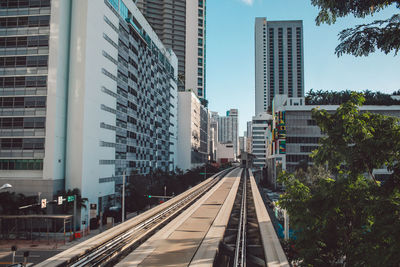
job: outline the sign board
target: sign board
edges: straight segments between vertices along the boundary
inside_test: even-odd
[[[47,202],[47,200],[46,199],[42,199],[41,202],[41,208],[46,208]]]
[[[58,205],[62,205],[63,201],[63,197],[61,196],[59,196],[58,199]]]

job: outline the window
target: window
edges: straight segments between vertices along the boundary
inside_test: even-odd
[[[201,9],[198,10],[198,15],[199,17],[203,17],[203,10]]]
[[[46,107],[46,96],[37,96],[33,97],[0,97],[0,108],[35,108]]]
[[[202,19],[198,19],[198,25],[199,27],[203,27],[203,20]]]
[[[108,1],[115,10],[118,11],[119,9],[119,2],[118,4],[119,0],[108,0]]]
[[[300,152],[304,152],[309,153],[313,151],[314,150],[318,149],[319,146],[300,146]]]
[[[198,86],[202,86],[203,84],[203,79],[202,78],[198,78]]]
[[[203,92],[202,88],[198,88],[198,96],[203,96]]]
[[[27,8],[32,7],[50,7],[50,0],[12,0],[10,1],[0,1],[0,7],[1,9],[6,8]]]
[[[128,9],[125,4],[121,1],[120,0],[120,4],[119,11],[121,12],[119,12],[123,19],[129,18],[128,17]],[[119,1],[117,0],[116,0],[114,1]]]
[[[43,168],[43,160],[41,159],[22,160],[22,159],[15,160],[7,159],[3,159],[5,160],[0,160],[0,170],[42,170]]]
[[[202,66],[203,62],[203,59],[202,58],[198,58],[198,66]]]
[[[203,45],[203,39],[202,38],[198,38],[198,45],[201,46]]]

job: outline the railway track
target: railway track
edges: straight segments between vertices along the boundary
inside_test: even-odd
[[[221,179],[234,168],[230,168],[217,174],[191,189],[153,209],[118,226],[120,228],[115,230],[113,235],[113,228],[103,233],[107,237],[99,238],[94,237],[45,261],[37,266],[69,266],[73,267],[92,266],[112,266],[146,240],[158,230],[168,223],[201,197]]]
[[[230,217],[229,222],[222,241],[219,246],[218,253],[215,259],[214,264],[215,267],[231,267],[260,266],[269,266],[265,259],[264,246],[261,237],[259,226],[259,221],[257,217],[250,178],[248,170],[243,171],[238,191]]]

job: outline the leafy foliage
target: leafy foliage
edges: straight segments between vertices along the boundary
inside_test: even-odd
[[[146,175],[133,175],[128,178],[126,206],[127,211],[131,212],[143,210],[148,204],[156,204],[158,200],[156,199],[149,199],[144,196],[147,195],[164,195],[164,185],[166,188],[166,193],[168,196],[173,195],[177,195],[194,186],[204,180],[205,176],[202,174],[205,170],[204,166],[189,170],[184,173],[182,170],[178,169],[174,172],[165,172],[161,170],[157,170]],[[206,167],[207,173],[206,177],[210,177],[215,173],[219,172],[221,169],[208,164]]]
[[[375,52],[376,48],[387,54],[393,51],[397,54],[400,48],[400,14],[394,14],[391,18],[384,20],[377,20],[369,24],[364,24],[343,30],[339,35],[340,44],[336,48],[335,53],[339,56],[346,54],[350,54],[356,56],[366,56],[371,53]],[[400,1],[388,0],[345,0],[341,1],[331,0],[311,0],[312,4],[320,9],[318,16],[316,18],[316,24],[319,25],[322,23],[332,24],[336,22],[337,18],[346,16],[351,14],[358,18],[363,18],[368,15],[371,15],[393,5],[400,9]]]
[[[400,256],[398,252],[400,248],[400,164],[398,160],[400,156],[400,121],[396,118],[365,112],[360,112],[359,107],[365,100],[361,94],[353,93],[349,101],[341,105],[335,113],[329,113],[324,110],[313,110],[313,117],[327,137],[323,138],[320,146],[313,156],[315,166],[306,171],[300,170],[293,174],[283,173],[279,180],[285,184],[286,191],[280,200],[280,205],[289,211],[292,226],[296,229],[296,239],[292,241],[295,247],[295,260],[301,266],[400,266]],[[373,180],[372,169],[385,166],[393,172],[388,180],[381,183]]]
[[[315,91],[312,89],[306,94],[306,104],[311,105],[339,105],[344,103],[350,100],[352,95],[353,91],[348,90],[340,91],[325,91],[319,90]],[[364,105],[400,105],[400,100],[393,99],[390,95],[379,92],[374,92],[366,90],[362,93],[365,99]]]

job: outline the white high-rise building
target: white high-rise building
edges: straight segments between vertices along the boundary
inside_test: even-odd
[[[216,151],[218,142],[218,117],[219,117],[217,112],[210,112],[210,124],[209,126],[210,130],[209,134],[210,150],[211,160],[214,161],[216,160]]]
[[[273,116],[267,113],[268,112],[260,113],[252,118],[252,152],[256,157],[253,162],[254,167],[262,168],[267,166],[268,146],[267,148],[268,140],[268,127],[271,127]]]
[[[200,98],[206,98],[206,17],[206,0],[137,0],[137,5],[165,45],[176,53],[179,61],[178,66],[178,71],[180,79],[179,90],[184,91],[190,88]]]
[[[269,21],[264,17],[260,17],[255,19],[255,115],[267,111],[271,111],[271,106],[274,96],[278,94],[285,94],[291,97],[300,97],[304,96],[304,67],[303,32],[303,24],[301,20],[287,21]]]
[[[1,1],[0,28],[0,151],[0,183],[10,183],[17,192],[32,195],[42,192],[42,198],[52,199],[58,190],[78,188],[85,199],[102,209],[114,193],[115,183],[121,183],[123,172],[146,174],[157,168],[165,170],[172,169],[176,163],[177,141],[177,81],[178,60],[173,51],[165,47],[134,3],[128,0],[108,0],[104,1],[82,0]]]
[[[238,154],[239,138],[238,131],[238,110],[236,109],[231,109],[226,112],[226,116],[219,116],[218,119],[218,139],[219,143],[223,144],[226,143],[231,143],[233,144],[234,152],[237,157]]]
[[[201,103],[198,97],[190,90],[186,91],[182,91],[178,92],[178,112],[179,116],[178,123],[178,134],[179,138],[178,147],[178,161],[177,166],[184,171],[200,166],[206,163],[208,159],[208,149],[207,145],[208,141],[208,111]]]

